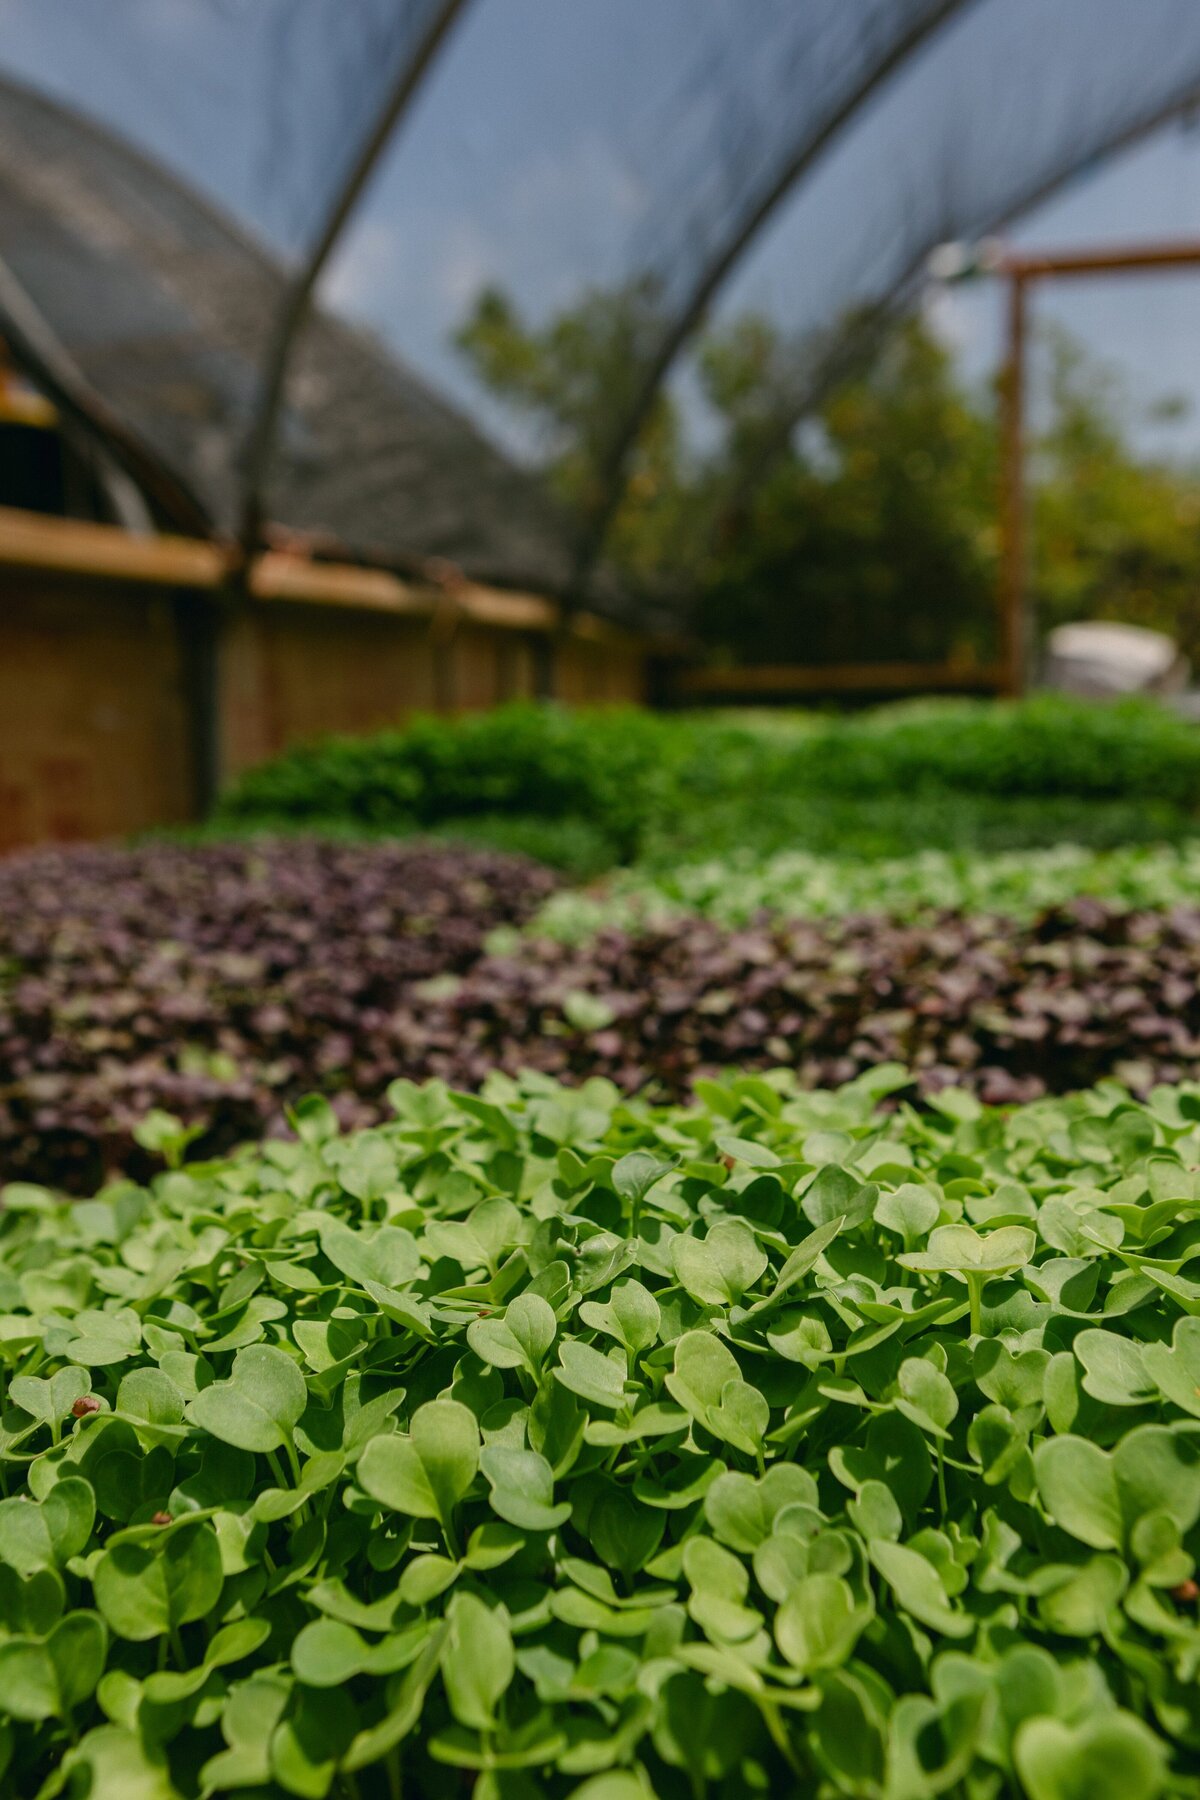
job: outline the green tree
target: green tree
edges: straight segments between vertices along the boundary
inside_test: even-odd
[[[1049,420],[1032,457],[1034,538],[1033,591],[1039,622],[1044,628],[1079,617],[1103,617],[1146,625],[1176,635],[1192,659],[1200,661],[1200,478],[1195,471],[1137,457],[1128,448],[1125,422],[1134,412],[1123,386],[1085,355],[1061,329],[1050,336]]]
[[[508,296],[493,287],[484,290],[454,340],[482,382],[532,428],[540,444],[550,487],[583,522],[593,513],[601,497],[601,471],[612,446],[616,424],[633,405],[640,373],[663,326],[660,292],[656,283],[641,279],[614,291],[593,289],[577,305],[540,328],[529,326]],[[684,469],[679,419],[668,394],[659,391],[639,436],[622,499],[609,532],[608,552],[632,580],[661,582],[676,572],[684,540],[681,511],[686,512],[691,483]]]
[[[708,640],[753,659],[783,661],[927,659],[953,653],[966,660],[988,655],[994,533],[995,436],[990,422],[965,396],[948,354],[917,319],[902,325],[864,372],[837,385],[731,524],[703,576],[696,615]],[[769,421],[769,403],[731,369],[731,352],[757,343],[766,382],[778,371],[762,347],[765,328],[757,321],[703,347],[700,366],[710,400],[729,420],[726,479],[737,485],[740,460],[753,456]]]
[[[998,453],[994,395],[967,389],[950,353],[918,316],[898,326],[867,365],[834,386],[808,422],[780,447],[779,395],[794,388],[796,348],[762,317],[746,315],[707,333],[695,363],[703,400],[719,426],[703,454],[691,449],[676,400],[660,390],[637,445],[605,551],[630,583],[680,594],[687,616],[719,658],[768,662],[990,660],[995,654]],[[1061,333],[1052,338],[1048,422],[1033,445],[1033,597],[1040,630],[1071,618],[1105,616],[1149,624],[1172,632],[1200,660],[1200,480],[1194,472],[1143,459],[1130,447],[1128,399],[1106,371]],[[481,380],[534,427],[553,489],[585,519],[595,508],[616,422],[625,415],[662,322],[662,296],[651,283],[637,282],[611,292],[593,290],[581,303],[536,329],[495,289],[485,292],[455,339]]]

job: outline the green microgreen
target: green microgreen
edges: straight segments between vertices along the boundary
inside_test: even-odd
[[[481,1097],[397,1083],[393,1124],[344,1136],[323,1101],[295,1108],[296,1136],[70,1203],[23,1185],[0,1215],[0,1788],[45,1800],[176,1800],[283,1795],[306,1800],[675,1800],[798,1792],[857,1800],[1195,1800],[1200,1724],[1195,1568],[1200,1549],[1200,1110],[1195,1089],[1157,1090],[1141,1105],[1115,1084],[1002,1112],[950,1091],[930,1110],[876,1110],[901,1073],[885,1069],[833,1093],[803,1093],[788,1073],[704,1080],[687,1108],[632,1103],[599,1079],[572,1094],[539,1077],[491,1078]]]

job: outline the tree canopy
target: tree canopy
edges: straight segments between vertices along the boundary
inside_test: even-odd
[[[899,323],[873,354],[829,390],[812,417],[783,448],[770,442],[776,393],[796,352],[764,318],[748,313],[706,333],[697,358],[698,392],[661,391],[636,447],[630,480],[609,537],[608,552],[628,582],[677,595],[682,612],[718,657],[761,662],[814,662],[885,658],[987,662],[994,650],[998,461],[995,396],[969,387],[948,348],[920,315]],[[1049,379],[1030,461],[1033,531],[1032,594],[1039,632],[1075,617],[1118,618],[1165,629],[1200,656],[1200,472],[1142,456],[1131,441],[1136,410],[1119,381],[1060,330],[1049,338]],[[483,294],[455,338],[480,380],[520,417],[558,496],[584,520],[595,502],[614,418],[623,412],[639,348],[653,332],[660,300],[652,284],[641,281],[616,290],[593,290],[578,306],[533,326],[498,289]]]

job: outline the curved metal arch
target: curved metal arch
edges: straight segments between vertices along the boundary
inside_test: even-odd
[[[471,0],[443,0],[398,75],[327,214],[307,258],[290,283],[276,319],[266,353],[257,404],[246,436],[238,541],[244,557],[249,558],[257,547],[262,525],[263,488],[275,440],[291,352],[298,333],[308,315],[315,287],[375,168],[461,13],[471,4]]]
[[[600,469],[598,498],[586,521],[576,567],[575,588],[581,588],[599,554],[624,491],[630,457],[659,390],[683,348],[701,324],[714,297],[763,228],[858,111],[893,74],[937,32],[975,0],[931,0],[924,12],[898,36],[863,74],[851,93],[840,100],[827,116],[806,129],[771,182],[707,262],[655,351]]]
[[[208,509],[187,482],[175,476],[116,415],[83,374],[4,259],[0,257],[0,338],[12,349],[19,361],[32,371],[48,399],[87,436],[107,450],[113,460],[180,530],[205,538],[211,534],[212,522]]]
[[[763,450],[728,496],[726,506],[713,519],[710,545],[731,513],[742,507],[788,449],[798,423],[842,380],[862,368],[884,339],[889,328],[911,307],[925,276],[929,255],[936,245],[930,242],[913,258],[889,289],[867,308],[848,337],[841,339],[773,419]],[[1200,104],[1200,79],[1193,73],[1175,93],[1145,116],[1068,159],[1050,175],[1040,178],[995,214],[974,224],[971,235],[982,238],[1000,231],[1043,202],[1101,158],[1114,156]]]

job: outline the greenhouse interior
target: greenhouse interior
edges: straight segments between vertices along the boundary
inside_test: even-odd
[[[1200,1800],[1200,10],[1193,0],[8,0],[4,0],[0,0],[0,1800]]]

